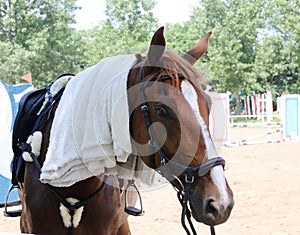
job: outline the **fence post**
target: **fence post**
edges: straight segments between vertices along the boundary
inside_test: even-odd
[[[230,112],[230,108],[229,99],[230,92],[224,93],[209,92],[212,101],[212,105],[209,118],[209,127],[212,138],[216,146],[220,146],[229,143],[230,136],[229,135],[230,118],[229,116]]]
[[[271,91],[267,90],[266,95],[266,111],[267,119],[267,123],[271,123],[272,121],[273,108],[272,101],[272,95]]]

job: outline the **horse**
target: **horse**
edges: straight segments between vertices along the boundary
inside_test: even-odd
[[[203,76],[192,66],[206,51],[211,33],[207,34],[187,52],[182,56],[167,50],[163,26],[153,34],[147,56],[136,54],[136,62],[129,71],[127,83],[128,95],[128,109],[130,114],[129,125],[133,152],[129,156],[142,160],[148,167],[155,170],[165,177],[177,191],[179,200],[182,205],[181,223],[188,234],[196,232],[191,221],[191,216],[197,221],[212,227],[225,222],[229,217],[234,204],[233,193],[224,175],[225,160],[218,156],[209,133],[209,118],[210,100],[203,90],[199,81]],[[22,206],[20,225],[21,233],[46,234],[114,234],[118,235],[131,234],[127,214],[140,215],[144,212],[130,205],[138,201],[136,190],[129,190],[130,187],[136,188],[134,181],[125,181],[121,187],[118,175],[95,175],[67,187],[58,187],[43,183],[39,179],[48,149],[51,127],[60,103],[56,101],[38,129],[42,134],[41,150],[38,158],[32,153],[33,162],[25,162],[24,182],[19,183],[19,195]],[[61,216],[61,206],[66,206],[65,215]],[[185,222],[186,217],[190,225],[190,230]]]

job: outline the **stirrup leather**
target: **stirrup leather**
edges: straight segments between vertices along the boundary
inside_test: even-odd
[[[128,180],[128,184],[125,190],[125,208],[124,210],[127,214],[135,216],[140,216],[144,214],[142,203],[142,200],[141,195],[134,181],[134,179],[130,179],[132,180]],[[136,192],[138,195],[140,204],[140,208],[137,208],[133,206],[128,206],[127,199],[127,192],[130,187],[133,187]]]

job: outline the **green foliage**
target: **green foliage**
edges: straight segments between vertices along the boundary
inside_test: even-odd
[[[236,95],[241,92],[248,92],[256,88],[253,80],[249,75],[253,66],[253,62],[255,59],[255,46],[257,42],[257,28],[261,27],[261,22],[259,17],[260,9],[258,6],[258,1],[252,2],[247,0],[235,1],[229,1],[213,0],[215,1],[202,0],[202,7],[194,9],[192,20],[189,24],[199,28],[196,19],[199,18],[207,31],[212,30],[213,33],[207,55],[207,59],[204,66],[209,72],[209,78],[219,92],[223,92],[230,91]]]
[[[7,40],[12,43],[22,45],[26,47],[27,45],[27,41],[36,36],[36,35],[41,29],[48,28],[54,30],[58,22],[62,24],[70,24],[75,22],[74,20],[75,0],[64,1],[58,0],[39,0],[41,1],[33,0],[0,0],[0,15],[1,13],[0,32],[1,32],[0,37],[1,41]]]
[[[96,63],[101,59],[105,57],[119,54],[123,54],[145,52],[145,45],[148,46],[151,34],[157,27],[157,20],[151,11],[155,5],[153,0],[124,0],[120,1],[114,0],[106,0],[106,11],[107,19],[94,28],[83,32],[85,40],[84,51],[84,55],[86,64],[91,65]]]
[[[153,14],[151,11],[154,7],[156,3],[152,0],[106,0],[106,12],[107,18],[106,25],[110,26],[112,30],[117,30],[117,33],[128,38],[129,34],[131,39],[135,41],[142,42],[146,41],[150,37],[149,32],[155,29],[157,19],[155,19]]]
[[[261,84],[265,88],[271,90],[276,96],[280,96],[282,92],[289,93],[300,93],[300,80],[299,75],[300,53],[300,6],[298,0],[294,1],[275,0],[277,1],[268,2],[266,10],[268,16],[266,24],[266,29],[258,46],[257,54],[255,64],[254,74],[252,76],[256,78],[257,82]]]
[[[69,26],[74,22],[74,10],[78,8],[75,5],[75,0],[61,1],[63,0],[42,0],[38,1],[34,0],[0,0],[0,12],[1,16],[0,23],[0,37],[1,47],[5,48],[1,54],[1,72],[7,71],[1,74],[1,79],[9,83],[19,83],[22,75],[31,72],[33,77],[33,82],[35,86],[40,87],[51,81],[59,74],[67,71],[74,72],[74,66],[72,63],[76,58],[78,54],[78,42],[74,39],[78,38],[74,29]]]
[[[300,93],[299,65],[300,61],[300,5],[298,0],[199,0],[199,4],[194,8],[188,21],[177,24],[167,24],[165,30],[168,49],[174,50],[182,54],[188,50],[205,34],[209,31],[213,32],[207,52],[195,66],[207,77],[209,82],[219,92],[229,91],[236,96],[241,93],[263,92],[268,89],[272,91],[274,98],[282,93]],[[32,71],[34,84],[37,88],[53,80],[60,73],[69,72],[78,73],[84,67],[93,65],[105,57],[118,54],[135,53],[146,53],[152,33],[158,28],[158,21],[152,13],[155,4],[155,0],[106,0],[106,19],[91,29],[78,31],[73,28],[77,0],[0,0],[0,72],[0,79],[12,84],[20,82],[20,76]]]
[[[6,83],[11,84],[15,84],[20,82],[20,76],[24,75],[30,71],[30,58],[32,57],[32,53],[26,50],[20,46],[18,45],[13,46],[11,43],[5,42],[1,42],[0,40],[0,49],[1,53],[0,60],[0,79],[5,81]]]
[[[194,8],[190,20],[178,29],[178,25],[173,25],[173,30],[180,34],[180,36],[176,35],[177,39],[184,38],[185,43],[191,46],[190,42],[194,40],[193,34],[200,38],[199,33],[202,35],[209,31],[213,31],[208,51],[202,62],[201,68],[206,76],[217,91],[222,92],[230,91],[235,96],[239,99],[238,94],[243,93],[250,94],[254,92],[261,93],[267,90],[271,90],[275,98],[283,92],[290,93],[300,93],[299,65],[300,17],[300,8],[299,1],[279,0],[274,1],[262,0],[248,1],[250,0],[199,0],[199,6]],[[239,103],[236,108],[239,110]],[[173,48],[178,48],[176,44]]]

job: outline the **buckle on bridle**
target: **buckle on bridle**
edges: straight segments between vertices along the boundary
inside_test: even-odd
[[[187,175],[186,173],[185,178],[185,182],[188,183],[192,184],[194,181],[194,176],[192,175]]]
[[[148,108],[146,104],[144,104],[141,106],[141,110],[143,113],[148,112]]]
[[[163,168],[166,164],[166,161],[163,157],[163,159],[161,159],[161,165]]]

